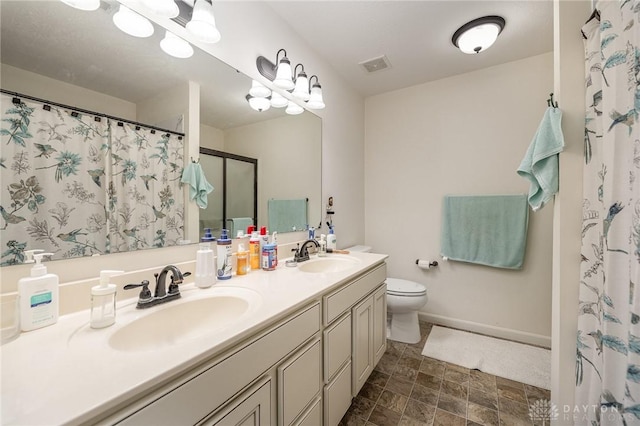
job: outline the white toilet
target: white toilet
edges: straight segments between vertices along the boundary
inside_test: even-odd
[[[427,302],[426,288],[421,284],[408,280],[393,278],[386,278],[387,290],[386,289],[387,300],[387,312],[390,319],[387,337],[391,340],[411,344],[419,342],[421,338],[418,320],[418,312]],[[371,252],[371,247],[359,245],[346,249],[352,252]]]

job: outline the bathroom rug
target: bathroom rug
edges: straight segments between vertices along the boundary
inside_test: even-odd
[[[421,355],[495,375],[545,389],[550,389],[551,363],[551,355],[550,350],[529,345],[438,326],[433,326]]]

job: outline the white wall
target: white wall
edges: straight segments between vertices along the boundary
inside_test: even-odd
[[[457,262],[442,262],[440,256],[441,200],[445,194],[483,195],[527,193],[529,185],[516,172],[546,108],[546,100],[553,87],[553,54],[548,53],[537,56],[372,97],[366,99],[365,128],[365,242],[378,252],[389,253],[388,266],[389,276],[415,280],[428,286],[429,303],[423,308],[424,318],[441,323],[549,346],[551,331],[551,283],[552,205],[531,214],[524,267],[520,272]],[[440,267],[426,271],[415,267],[416,258],[440,261]]]
[[[206,148],[215,150],[224,151],[224,131],[208,125],[201,124],[200,129],[200,146]]]

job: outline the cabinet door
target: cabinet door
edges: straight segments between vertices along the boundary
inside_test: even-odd
[[[351,311],[336,321],[328,328],[323,332],[324,344],[324,382],[329,383],[345,364],[350,361],[352,353],[352,330]]]
[[[353,376],[352,381],[352,396],[356,396],[361,388],[363,386],[374,367],[373,340],[374,315],[373,310],[373,298],[371,295],[354,307],[352,313],[353,331],[352,336],[353,340],[352,353],[352,371]]]
[[[324,389],[324,418],[327,426],[337,426],[342,418],[349,408],[352,400],[351,387],[351,365],[350,361]]]
[[[271,415],[272,399],[271,380],[269,379],[253,387],[248,390],[217,413],[212,417],[206,419],[198,424],[202,426],[266,426],[271,424]]]
[[[373,295],[374,311],[374,334],[373,338],[374,354],[374,362],[373,366],[375,367],[386,351],[387,343],[386,335],[387,329],[386,291],[386,285],[382,285]]]
[[[319,396],[313,403],[309,409],[295,422],[295,426],[318,426],[323,424],[322,417],[322,400]]]
[[[321,370],[322,366],[321,353],[321,342],[318,338],[294,354],[286,361],[278,367],[278,424],[288,426],[310,405],[312,400],[321,392]]]

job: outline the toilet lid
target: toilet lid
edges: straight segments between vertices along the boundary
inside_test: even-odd
[[[387,288],[387,294],[391,295],[408,296],[420,296],[426,294],[426,288],[422,285],[415,282],[402,279],[390,278],[386,278]]]

